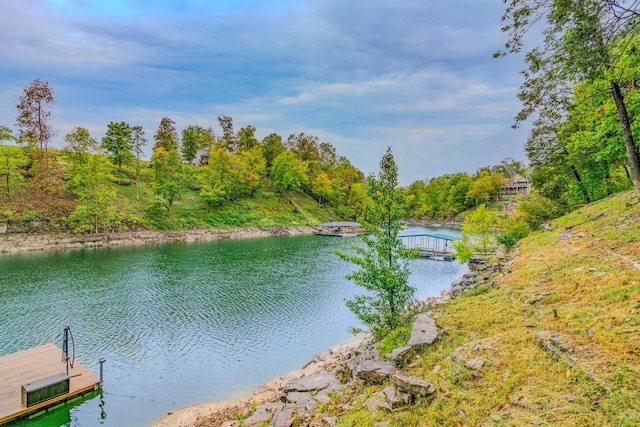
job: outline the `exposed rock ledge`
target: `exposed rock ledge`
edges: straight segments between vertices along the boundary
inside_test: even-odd
[[[202,241],[233,238],[249,238],[288,235],[312,234],[314,230],[310,227],[275,227],[273,228],[243,228],[230,230],[222,229],[199,229],[179,231],[143,231],[79,235],[68,233],[43,234],[39,233],[10,233],[0,234],[0,253],[12,253],[32,251],[103,247],[112,246],[130,246],[174,242],[181,242]]]

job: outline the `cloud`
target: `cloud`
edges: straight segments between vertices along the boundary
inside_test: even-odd
[[[452,0],[446,3],[420,0],[349,2],[334,0],[276,1],[239,0],[209,1],[176,1],[22,0],[18,2],[0,2],[0,61],[0,94],[6,95],[0,107],[0,125],[15,122],[15,101],[24,86],[37,77],[47,80],[57,89],[54,120],[58,129],[58,143],[73,126],[86,126],[100,138],[110,120],[143,125],[150,139],[163,116],[172,117],[180,128],[192,123],[217,127],[216,117],[221,114],[232,115],[237,128],[250,124],[257,127],[258,136],[304,132],[330,142],[365,172],[375,171],[387,145],[395,146],[403,185],[424,177],[426,163],[433,172],[457,166],[471,172],[503,154],[519,158],[524,136],[509,128],[519,107],[515,94],[519,83],[519,58],[493,60],[490,55],[504,43],[499,30],[502,4],[491,0]],[[494,142],[506,139],[516,140],[511,145]]]

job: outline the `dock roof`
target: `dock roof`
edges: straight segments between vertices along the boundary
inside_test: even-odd
[[[397,236],[401,238],[410,237],[423,237],[421,236],[431,237],[444,240],[451,241],[457,240],[460,238],[458,237],[452,236],[439,233],[424,233],[420,234],[416,234],[402,235]]]
[[[329,222],[321,224],[317,224],[317,226],[324,227],[362,227],[362,225],[357,222],[352,222],[348,221],[336,222]]]

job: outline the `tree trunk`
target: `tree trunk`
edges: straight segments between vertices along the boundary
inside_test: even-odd
[[[618,112],[624,141],[627,153],[629,169],[639,202],[640,200],[640,157],[638,154],[630,127],[630,122],[622,93],[618,83],[613,81],[609,81]]]

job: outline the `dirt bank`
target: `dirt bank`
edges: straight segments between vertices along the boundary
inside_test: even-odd
[[[0,253],[11,253],[35,251],[120,246],[131,246],[175,242],[207,241],[221,239],[252,238],[274,236],[312,234],[314,230],[310,227],[276,227],[267,229],[245,228],[229,230],[223,229],[201,229],[178,231],[144,231],[79,235],[68,233],[0,233]]]

